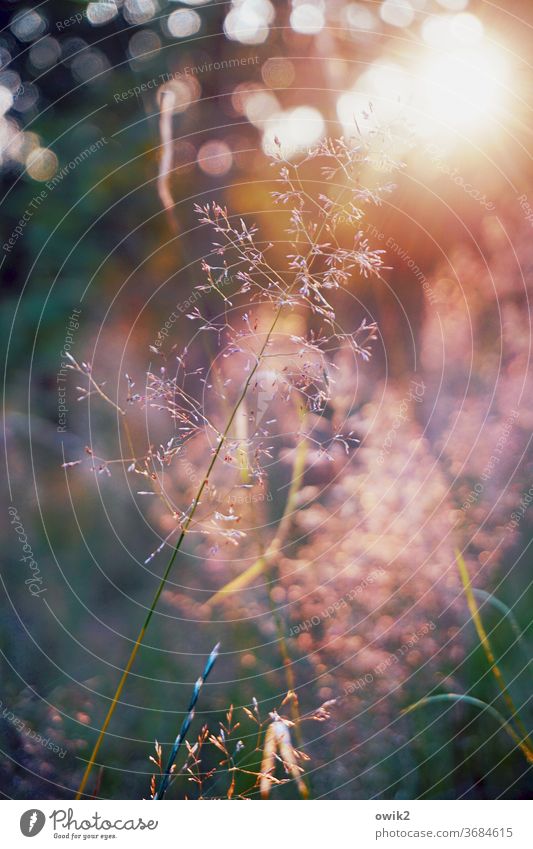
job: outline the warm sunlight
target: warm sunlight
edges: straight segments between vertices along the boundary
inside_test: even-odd
[[[460,50],[442,52],[439,56],[434,53],[422,63],[420,71],[420,83],[422,99],[420,106],[426,120],[429,115],[438,123],[438,130],[472,130],[485,124],[497,114],[502,105],[506,75],[506,68],[502,57],[496,50],[483,45],[476,48],[464,48]]]

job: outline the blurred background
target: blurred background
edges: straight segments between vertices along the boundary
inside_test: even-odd
[[[227,2],[144,0],[24,3],[3,1],[0,40],[0,158],[2,182],[2,341],[4,346],[5,484],[1,712],[1,793],[8,798],[71,798],[164,565],[164,554],[148,559],[172,527],[121,466],[82,462],[88,445],[99,458],[128,457],[116,409],[94,397],[77,402],[87,379],[66,370],[66,353],[88,363],[108,396],[125,404],[127,374],[142,387],[148,368],[191,337],[190,311],[212,236],[199,226],[193,206],[215,200],[260,229],[279,255],[287,251],[282,217],[269,198],[276,185],[269,158],[279,141],[291,161],[324,138],[378,139],[366,176],[395,188],[360,223],[371,247],[384,250],[381,278],[356,276],[333,299],[343,327],[355,329],[365,317],[379,324],[371,360],[356,367],[340,355],[331,415],[346,419],[359,441],[356,449],[313,457],[304,474],[298,511],[276,564],[276,573],[207,608],[205,599],[252,563],[257,553],[246,541],[242,551],[223,545],[216,551],[192,536],[161,604],[100,754],[104,768],[94,792],[104,798],[148,798],[154,739],[168,747],[178,730],[190,691],[212,646],[221,639],[222,654],[203,693],[194,731],[256,698],[265,717],[294,685],[304,712],[336,698],[330,721],[301,726],[310,791],[319,798],[532,798],[530,766],[491,715],[471,703],[433,702],[405,716],[401,710],[430,694],[465,693],[508,714],[472,623],[456,563],[455,549],[463,552],[495,653],[526,728],[532,722],[530,661],[532,488],[530,355],[533,200],[531,159],[531,4],[525,0],[366,0],[234,0]],[[270,473],[259,519],[271,537],[283,512],[291,472],[288,448]],[[206,465],[206,447],[190,450],[189,470],[177,469],[175,487],[184,499]],[[145,425],[142,412],[131,414],[131,438],[140,453]],[[180,778],[171,789],[175,797],[195,794]],[[207,293],[201,310],[214,315],[219,304]],[[289,783],[273,792],[282,798],[298,795]],[[244,720],[239,733],[246,744],[255,732]],[[214,782],[205,795],[224,795],[223,782]],[[152,435],[163,439],[165,422]]]

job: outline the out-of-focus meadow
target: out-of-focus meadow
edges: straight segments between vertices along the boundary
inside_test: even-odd
[[[531,675],[532,383],[530,378],[532,234],[530,4],[524,0],[495,4],[463,0],[167,2],[163,0],[35,3],[5,2],[0,42],[3,321],[6,485],[2,618],[1,791],[5,798],[73,798],[125,665],[247,374],[263,341],[273,307],[283,307],[280,320],[212,472],[99,750],[86,792],[104,798],[149,798],[155,740],[161,742],[163,765],[187,711],[191,691],[215,643],[222,647],[201,691],[188,738],[191,747],[208,724],[201,763],[181,748],[168,798],[270,795],[274,798],[531,798]],[[251,246],[234,267],[211,245],[221,239],[194,209],[214,202],[229,210],[236,246],[262,244],[273,279],[259,291]],[[336,319],[321,305],[314,275],[295,262],[289,210],[298,240],[308,235],[336,253],[320,279]],[[343,138],[354,159],[328,176],[319,155],[292,169],[324,140]],[[324,206],[330,187],[342,193],[355,173],[357,208]],[[287,262],[308,310],[273,282]],[[336,289],[341,252],[357,245],[357,262]],[[276,745],[280,761],[268,760],[268,746]],[[230,345],[220,316],[234,327]]]

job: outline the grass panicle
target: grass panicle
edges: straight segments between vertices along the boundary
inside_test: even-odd
[[[287,207],[288,252],[282,243],[286,262],[271,264],[270,253],[274,245],[259,238],[257,229],[215,202],[194,206],[200,224],[214,233],[213,252],[199,263],[207,282],[195,288],[222,298],[222,311],[216,319],[207,318],[196,305],[185,317],[199,324],[199,336],[207,333],[217,340],[230,373],[224,383],[224,397],[231,395],[227,413],[220,417],[220,394],[208,380],[188,346],[178,353],[172,348],[172,372],[165,364],[156,374],[149,371],[144,392],[134,391],[135,383],[128,375],[128,410],[136,406],[168,415],[174,428],[171,438],[157,447],[149,445],[143,453],[119,460],[96,459],[92,448],[88,449],[92,470],[109,474],[113,464],[122,462],[127,473],[143,476],[151,488],[138,495],[156,495],[170,512],[174,528],[164,541],[172,551],[114,694],[82,778],[76,798],[82,798],[110,722],[184,540],[189,533],[214,534],[223,542],[237,545],[247,534],[234,526],[236,514],[211,513],[207,497],[220,479],[236,478],[240,484],[262,486],[266,475],[262,462],[270,459],[271,426],[277,419],[261,421],[258,398],[267,361],[269,393],[285,405],[296,396],[302,409],[314,414],[322,412],[330,400],[333,381],[331,352],[340,348],[367,362],[376,336],[376,324],[365,319],[352,331],[344,332],[337,323],[330,293],[346,286],[355,275],[380,277],[383,249],[372,249],[360,224],[368,206],[379,206],[393,186],[370,190],[362,186],[361,171],[367,151],[381,136],[374,138],[323,140],[298,163],[288,161],[280,144],[272,158],[279,175],[276,184],[282,191],[271,192],[274,203]],[[236,584],[225,585],[217,600],[244,586],[274,561],[286,535],[305,462],[305,442],[315,443],[312,433],[306,433],[296,454],[295,473],[285,513],[273,542]],[[186,451],[196,438],[211,446],[211,460],[188,483],[180,480],[181,498],[169,496],[165,482],[169,467],[187,459]],[[290,335],[280,347],[277,330],[297,312],[315,322],[320,329]],[[247,404],[256,409],[255,426],[246,438],[250,451],[244,468],[244,449],[234,431]],[[71,364],[90,381],[86,397],[96,394],[126,417],[126,411],[111,400],[94,377],[91,364]],[[316,181],[305,182],[305,169],[316,162],[329,188],[327,193],[316,188]],[[351,433],[335,432],[325,443],[339,444],[348,452],[354,441]],[[347,224],[352,228],[348,245],[342,232]],[[151,346],[152,351],[169,361],[159,348]],[[320,443],[316,448],[329,454]]]
[[[195,709],[199,696],[202,687],[210,673],[215,663],[219,653],[220,643],[218,643],[211,652],[201,676],[197,680],[194,686],[187,712],[172,748],[167,763],[159,788],[154,796],[154,800],[159,800],[163,799],[170,783],[172,779],[172,774],[176,757],[180,748],[187,734],[195,714]]]

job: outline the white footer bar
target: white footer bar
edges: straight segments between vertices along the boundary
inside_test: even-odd
[[[2,803],[2,845],[34,847],[85,845],[134,847],[187,845],[188,849],[277,849],[283,847],[363,849],[370,847],[407,847],[411,849],[438,849],[442,847],[533,849],[532,825],[533,803],[529,801],[234,801],[189,802],[111,801],[56,802],[36,800],[32,802],[13,800]]]

